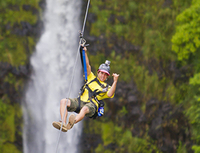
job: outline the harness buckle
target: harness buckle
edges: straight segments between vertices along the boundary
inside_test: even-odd
[[[102,92],[107,92],[108,91],[108,87],[106,87],[102,89]]]

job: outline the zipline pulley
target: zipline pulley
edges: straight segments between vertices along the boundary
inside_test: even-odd
[[[80,44],[78,44],[82,47],[86,47],[90,45],[88,44],[86,44],[86,40],[82,37],[80,41]]]

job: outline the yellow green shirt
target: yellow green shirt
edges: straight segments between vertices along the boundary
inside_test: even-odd
[[[98,89],[97,92],[100,91],[102,91],[103,88],[95,81],[91,83],[87,86],[93,91],[95,90]],[[84,102],[90,102],[89,97],[89,91],[85,88],[84,92],[83,93],[80,97],[80,100]],[[108,97],[108,95],[107,94],[111,87],[112,86],[108,86],[108,91],[104,93],[101,93],[95,97],[99,100],[101,100],[109,98],[113,98],[114,97],[114,93],[112,97]],[[89,76],[86,78],[88,79],[86,83],[87,84],[92,81],[92,80],[96,78],[96,76],[91,72]],[[101,81],[97,78],[99,81],[99,82],[105,86],[107,85],[106,83]],[[98,104],[94,98],[92,100],[96,105],[98,108]]]

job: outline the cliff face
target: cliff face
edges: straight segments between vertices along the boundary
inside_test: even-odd
[[[102,63],[108,58],[111,62],[111,71],[119,73],[120,77],[115,97],[106,101],[105,116],[94,121],[86,118],[84,125],[84,133],[82,139],[82,145],[86,153],[87,152],[164,152],[168,153],[175,152],[191,152],[198,151],[198,131],[196,126],[198,119],[192,119],[191,115],[196,116],[191,111],[194,107],[198,107],[195,95],[199,91],[197,87],[192,87],[190,81],[196,72],[197,63],[193,63],[198,53],[194,54],[188,53],[190,57],[186,60],[180,60],[181,50],[181,46],[185,46],[184,38],[188,40],[187,36],[181,36],[181,28],[179,33],[177,28],[184,23],[183,20],[188,17],[198,25],[196,18],[191,16],[199,9],[193,9],[199,6],[198,1],[186,1],[182,2],[174,1],[150,1],[146,0],[134,1],[121,1],[115,0],[105,1],[92,1],[88,19],[86,39],[90,45],[88,49],[90,54],[89,57],[95,73],[100,63]],[[175,45],[180,49],[177,57]],[[108,83],[112,84],[112,77],[110,77]],[[199,50],[198,44],[194,51]],[[178,40],[172,42],[176,37]],[[189,14],[189,10],[194,12]]]
[[[25,1],[1,1],[0,4],[0,62],[0,98],[1,96],[0,105],[0,135],[1,139],[0,144],[0,152],[16,152],[14,153],[22,152],[22,132],[23,124],[21,104],[25,80],[28,78],[30,69],[29,62],[29,58],[33,50],[41,29],[42,25],[40,21],[40,10],[45,4],[36,0],[27,0]]]
[[[163,0],[159,1],[145,0],[137,0],[133,1],[127,0],[102,0],[98,1],[91,1],[86,28],[85,37],[90,46],[88,49],[90,62],[95,73],[99,65],[107,59],[111,60],[111,71],[116,72],[120,74],[120,78],[118,83],[115,97],[106,101],[105,112],[105,116],[95,120],[85,119],[84,124],[84,131],[81,140],[81,146],[85,152],[134,152],[138,153],[161,152],[169,153],[173,152],[182,153],[198,151],[199,147],[199,119],[198,115],[199,97],[199,52],[199,36],[193,33],[199,33],[198,28],[198,16],[195,16],[195,11],[198,12],[199,2],[194,0],[188,0],[180,2],[176,0]],[[30,72],[29,58],[33,50],[42,28],[40,20],[40,10],[45,8],[44,1],[32,0],[18,2],[4,1],[0,2],[0,29],[1,33],[0,40],[0,94],[1,98],[0,103],[0,133],[1,137],[0,146],[0,151],[4,152],[12,150],[14,152],[22,152],[22,113],[20,105],[25,82]],[[185,35],[181,35],[181,27],[186,31]],[[112,85],[112,77],[110,77],[107,82]],[[195,32],[187,30],[192,28]],[[192,21],[190,26],[186,25]],[[190,44],[189,46],[189,50],[186,44]]]

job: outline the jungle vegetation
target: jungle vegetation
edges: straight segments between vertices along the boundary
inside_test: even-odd
[[[158,153],[163,152],[170,152],[165,146],[171,147],[172,152],[183,153],[191,152],[200,153],[200,80],[200,15],[200,0],[194,0],[92,0],[87,25],[88,36],[96,38],[90,42],[89,57],[94,71],[108,58],[111,62],[111,71],[119,73],[120,77],[115,99],[106,101],[106,115],[102,118],[95,120],[86,120],[84,123],[84,134],[88,136],[94,135],[99,141],[92,143],[93,139],[85,140],[91,144],[90,148],[86,148],[84,152],[103,152],[107,153],[116,152],[126,152],[145,153],[154,152]],[[41,1],[37,0],[5,0],[0,2],[0,97],[0,152],[5,153],[10,152],[17,153],[22,152],[22,131],[23,125],[22,112],[20,104],[23,89],[27,76],[22,72],[22,67],[29,67],[29,59],[37,42],[38,35],[36,31],[42,30],[38,27],[38,22],[42,20],[42,9],[40,5]],[[137,103],[132,107],[128,102],[129,96],[137,95]],[[133,119],[131,115],[137,105],[140,116]],[[152,128],[157,114],[163,114],[159,122],[156,123],[156,128]],[[160,106],[166,106],[170,107],[166,114]],[[159,137],[153,132],[163,134]],[[156,103],[150,106],[152,100]],[[171,141],[170,145],[163,143]],[[112,82],[111,76],[108,82]]]
[[[18,153],[22,152],[22,132],[23,124],[21,102],[22,94],[25,81],[27,77],[28,72],[26,68],[29,64],[29,58],[34,49],[37,40],[36,39],[37,32],[34,31],[34,27],[35,28],[40,18],[41,12],[41,8],[39,5],[39,0],[7,0],[3,1],[0,1],[0,98],[0,138],[0,152],[5,153]]]

